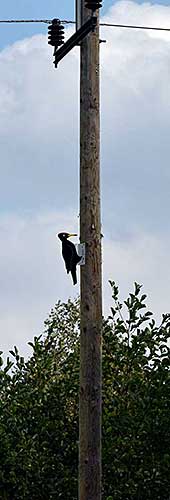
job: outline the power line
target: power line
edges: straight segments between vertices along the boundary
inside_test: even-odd
[[[100,23],[100,26],[116,27],[121,28],[135,29],[150,30],[166,31],[170,31],[170,28],[156,27],[149,26],[133,25],[129,25],[113,23]]]
[[[5,20],[0,20],[0,23],[33,23],[43,23],[47,24],[51,23],[52,20],[50,19],[3,19]],[[75,21],[69,20],[61,20],[61,23],[66,24],[75,24]]]
[[[150,30],[163,31],[170,32],[170,28],[166,28],[153,26],[131,25],[127,24],[109,23],[100,23],[100,26],[113,27],[118,28],[137,29],[146,30]],[[4,20],[0,20],[0,23],[10,23],[8,24],[15,23],[43,23],[47,24],[51,23],[52,19],[8,19]],[[61,20],[62,25],[63,24],[75,24],[75,21],[71,20]]]
[[[51,21],[47,19],[27,19],[29,20],[23,19],[3,19],[5,20],[0,20],[0,23],[5,23],[3,24],[8,23],[48,23]]]

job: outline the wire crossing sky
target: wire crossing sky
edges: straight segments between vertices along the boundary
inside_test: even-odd
[[[149,30],[166,31],[170,31],[170,28],[161,27],[155,26],[150,26],[134,25],[126,24],[108,23],[100,23],[100,26],[114,27],[121,28],[136,29]],[[0,18],[0,23],[4,24],[23,23],[43,23],[47,24],[51,23],[51,19],[19,19],[1,20]],[[59,20],[64,24],[75,24],[75,21],[69,20]]]
[[[28,36],[31,36],[40,32],[46,34],[45,22],[56,17],[60,19],[74,19],[75,15],[75,0],[66,0],[58,1],[56,7],[56,0],[40,0],[35,1],[29,0],[29,2],[23,2],[23,0],[6,0],[6,2],[2,2],[0,8],[0,20],[7,20],[23,19],[28,20],[44,20],[41,24],[41,31],[39,28],[39,22],[23,23],[12,23],[8,23],[9,29],[1,22],[0,37],[0,49],[16,41]],[[113,0],[103,0],[103,6],[101,10],[101,16],[106,15],[110,7],[116,4]],[[159,0],[159,5],[169,6],[170,0]],[[137,4],[139,7],[142,2],[138,1]],[[121,24],[126,24],[124,19]],[[158,24],[152,23],[156,26]],[[132,22],[127,24],[133,24]]]

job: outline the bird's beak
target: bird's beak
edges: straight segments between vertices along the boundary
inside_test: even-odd
[[[73,236],[77,236],[78,235],[74,233],[70,234],[72,233],[68,234],[68,238]]]

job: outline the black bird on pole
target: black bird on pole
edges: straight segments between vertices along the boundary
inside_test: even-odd
[[[77,253],[75,246],[71,241],[68,241],[68,237],[69,238],[73,236],[77,236],[77,234],[73,234],[65,232],[62,232],[58,234],[58,236],[62,243],[62,255],[65,262],[67,273],[71,272],[72,277],[74,286],[77,282],[76,269],[78,262],[80,262],[81,258]]]

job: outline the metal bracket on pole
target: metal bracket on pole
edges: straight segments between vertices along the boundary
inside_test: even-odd
[[[79,266],[85,265],[85,243],[80,243],[82,244],[78,244],[77,247],[77,252],[79,256],[80,258],[81,256],[81,259],[78,264],[81,265]]]
[[[76,31],[78,31],[78,30],[82,25],[82,9],[81,0],[76,0],[76,8],[75,6],[76,14]]]
[[[54,64],[56,68],[58,64],[61,59],[68,53],[85,38],[90,31],[94,31],[97,24],[97,17],[93,16],[90,19],[84,23],[67,41],[56,51],[55,50],[54,54],[55,59]]]

